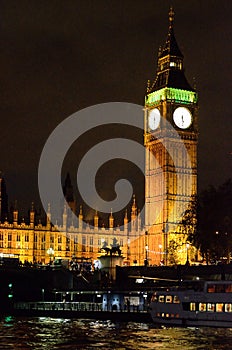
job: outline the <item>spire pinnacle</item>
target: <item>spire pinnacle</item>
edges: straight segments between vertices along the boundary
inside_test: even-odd
[[[111,230],[114,226],[114,221],[112,209],[111,207],[111,211],[109,219],[109,227]]]
[[[94,220],[94,227],[97,228],[98,228],[99,219],[98,214],[97,208],[95,211]]]
[[[169,12],[169,28],[173,28],[174,17],[174,13],[175,14],[172,6],[171,5]]]
[[[136,202],[135,194],[133,194],[133,198],[132,211],[137,209]]]
[[[164,57],[168,55],[179,57],[181,59],[183,59],[183,56],[179,48],[175,38],[174,31],[174,11],[172,7],[170,7],[169,14],[169,27],[168,34],[165,45],[161,53],[159,50],[159,54],[158,57],[159,59]]]

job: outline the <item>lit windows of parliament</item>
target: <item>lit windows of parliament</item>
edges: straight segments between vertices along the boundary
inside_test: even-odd
[[[197,93],[189,84],[184,74],[183,61],[183,56],[176,41],[173,28],[174,14],[172,8],[169,13],[169,28],[165,46],[159,51],[157,71],[154,81],[148,84],[145,105],[144,141],[146,153],[145,186],[145,227],[141,226],[141,221],[134,196],[131,210],[130,223],[126,212],[122,229],[115,227],[113,213],[109,215],[108,228],[99,227],[99,219],[97,211],[93,218],[93,228],[87,224],[83,225],[83,213],[80,207],[76,222],[68,220],[65,205],[63,211],[63,220],[61,225],[51,224],[51,211],[48,205],[46,224],[42,224],[35,219],[35,211],[32,204],[28,222],[19,221],[18,208],[14,208],[11,222],[5,219],[7,204],[7,197],[5,193],[4,180],[0,176],[0,213],[1,217],[0,230],[0,253],[19,255],[21,261],[48,263],[55,257],[69,260],[75,257],[92,261],[98,258],[101,253],[102,246],[110,246],[116,238],[119,245],[126,265],[144,265],[144,261],[151,265],[185,263],[188,258],[188,246],[185,233],[181,224],[179,214],[183,215],[187,202],[190,207],[197,193]],[[66,193],[66,198],[72,210],[76,213],[76,206],[70,193]],[[176,134],[165,131],[165,121],[169,122]],[[186,162],[183,152],[183,144],[187,151],[190,162]],[[174,253],[172,247],[176,248]]]

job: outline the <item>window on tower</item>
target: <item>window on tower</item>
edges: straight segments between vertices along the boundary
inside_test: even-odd
[[[171,61],[169,64],[170,67],[174,67],[181,70],[182,68],[182,63],[180,61],[174,62],[176,61]]]

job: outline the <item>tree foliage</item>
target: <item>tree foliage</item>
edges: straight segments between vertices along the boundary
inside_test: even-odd
[[[232,180],[230,179],[222,185],[217,188],[212,186],[201,192],[198,198],[194,198],[190,206],[186,211],[182,221],[182,224],[190,242],[200,250],[202,256],[206,259],[207,263],[211,260],[222,260],[223,258],[227,258],[227,262],[230,262],[230,255],[232,248]]]

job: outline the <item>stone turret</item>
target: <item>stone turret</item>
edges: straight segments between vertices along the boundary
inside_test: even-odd
[[[30,226],[33,227],[34,227],[35,221],[35,215],[34,204],[33,201],[31,205],[30,216]]]
[[[111,211],[109,218],[109,229],[112,230],[113,230],[114,226],[114,218],[112,212],[112,208]]]

